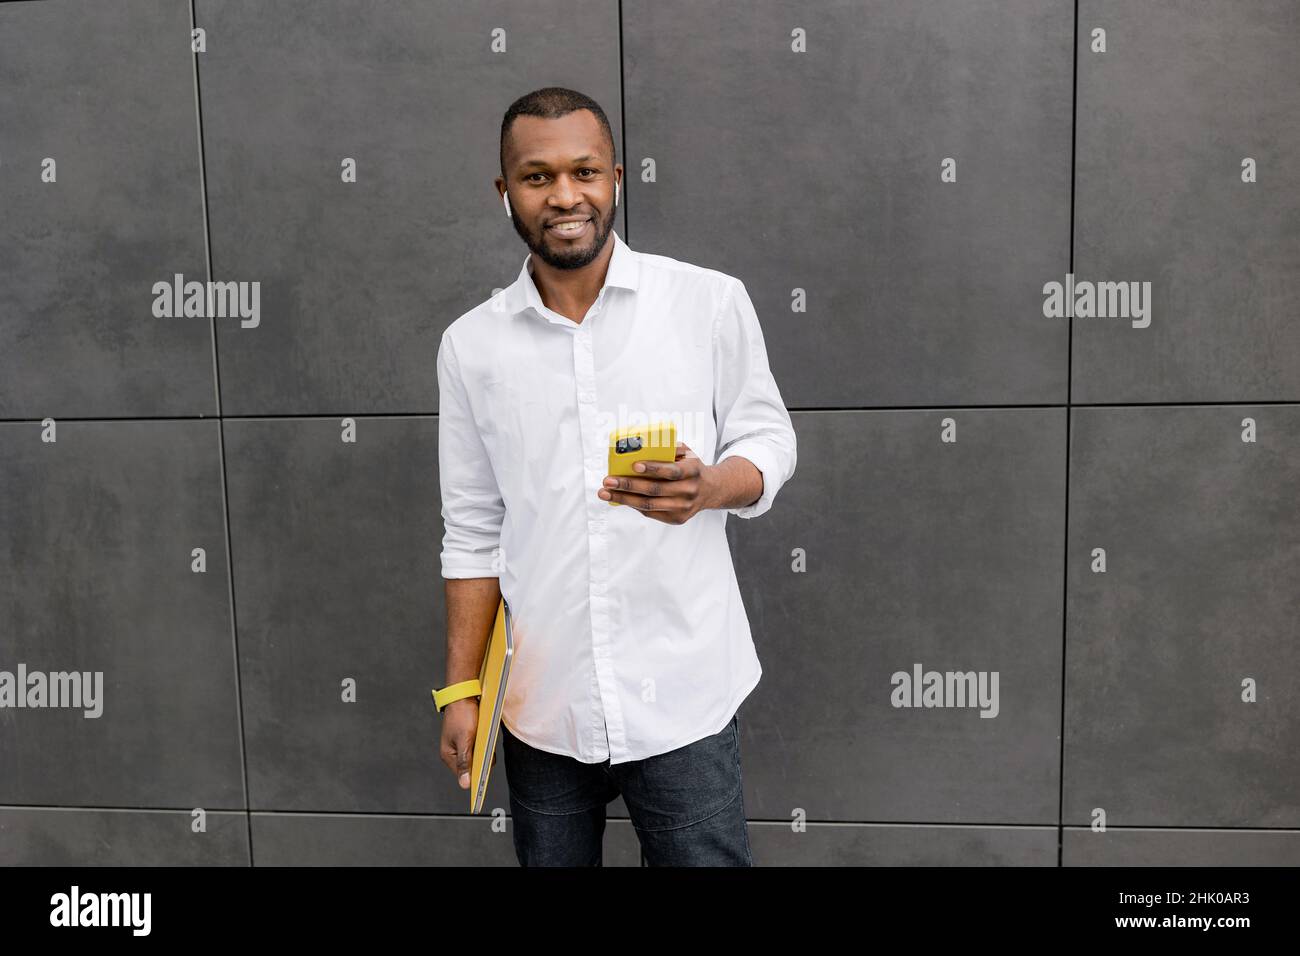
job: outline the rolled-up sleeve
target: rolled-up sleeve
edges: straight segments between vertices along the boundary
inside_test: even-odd
[[[737,456],[750,460],[763,477],[763,492],[753,504],[726,510],[742,518],[753,518],[768,512],[779,490],[795,471],[797,456],[796,438],[791,420],[772,374],[758,318],[743,282],[732,277],[715,321],[713,341],[715,394],[714,407],[718,430],[718,445],[715,463]]]
[[[501,571],[497,558],[505,508],[490,460],[473,416],[452,340],[444,332],[438,352],[437,371],[439,391],[438,438],[439,480],[445,533],[441,555],[441,573],[444,578],[500,577]]]

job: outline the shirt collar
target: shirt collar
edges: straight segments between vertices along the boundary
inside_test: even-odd
[[[600,295],[609,287],[616,286],[636,291],[639,284],[640,265],[637,254],[627,246],[615,230],[611,230],[614,247]],[[545,316],[543,302],[532,275],[532,253],[526,256],[516,281],[504,291],[503,296],[506,310],[512,315],[533,308],[539,316]]]

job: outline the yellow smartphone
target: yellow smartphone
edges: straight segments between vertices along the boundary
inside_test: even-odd
[[[644,477],[631,467],[637,462],[648,460],[670,462],[675,461],[677,440],[675,423],[671,421],[661,421],[646,425],[623,428],[611,431],[610,440],[608,474],[616,476]],[[609,505],[620,505],[619,501],[609,500]]]

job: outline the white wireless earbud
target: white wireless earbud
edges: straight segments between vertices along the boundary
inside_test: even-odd
[[[615,204],[617,207],[619,200],[619,185],[616,181],[615,188]]]
[[[512,217],[508,195],[508,193],[504,193],[503,197],[505,209],[508,217]]]

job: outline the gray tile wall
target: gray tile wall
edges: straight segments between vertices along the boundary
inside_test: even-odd
[[[0,4],[0,670],[104,672],[101,717],[61,708],[0,708],[0,864],[514,864],[504,769],[476,818],[440,761],[429,691],[444,676],[435,353],[446,325],[515,277],[524,253],[494,194],[500,117],[513,98],[544,84],[580,88],[606,107],[626,170],[619,230],[632,247],[721,270],[746,281],[800,439],[799,469],[768,516],[727,526],[765,677],[741,710],[746,803],[757,865],[1275,865],[1300,863],[1300,507],[1300,189],[1300,7],[1291,0],[832,0],[816,4],[682,0],[384,0],[53,0]],[[261,321],[153,316],[154,282],[259,280]],[[1149,319],[1044,316],[1044,285],[1078,281],[1150,282]],[[997,673],[997,707],[899,705],[895,673]],[[621,799],[610,806],[605,865],[641,862]],[[359,181],[339,180],[350,156]]]

